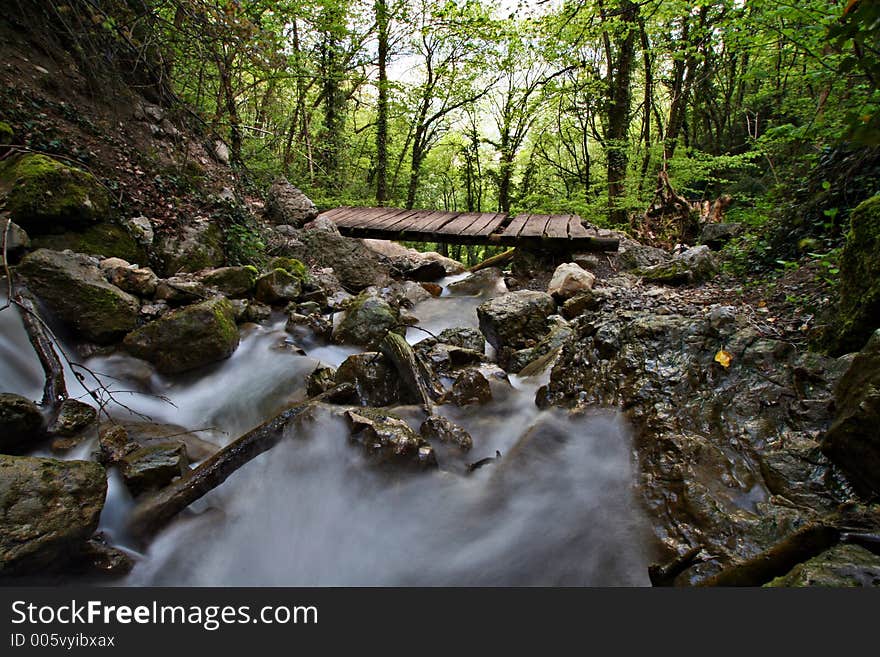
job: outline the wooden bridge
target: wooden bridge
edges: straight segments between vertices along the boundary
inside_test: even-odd
[[[515,246],[536,246],[575,250],[604,251],[617,251],[619,241],[611,231],[587,227],[577,215],[520,214],[512,216],[505,213],[451,212],[389,208],[341,207],[323,212],[320,216],[332,220],[344,236],[405,241],[418,241]]]

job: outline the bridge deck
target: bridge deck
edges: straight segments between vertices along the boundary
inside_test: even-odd
[[[343,235],[362,238],[460,243],[475,243],[511,246],[541,245],[583,250],[613,251],[618,249],[618,240],[610,231],[585,227],[578,215],[554,215],[522,214],[511,216],[505,213],[451,212],[389,208],[346,207],[327,210],[319,215],[333,221]]]

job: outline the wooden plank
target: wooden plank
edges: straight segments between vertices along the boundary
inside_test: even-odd
[[[319,216],[327,218],[332,219],[336,216],[346,211],[352,209],[348,206],[342,206],[330,209],[320,213]]]
[[[449,212],[437,212],[432,214],[436,215],[433,219],[426,217],[420,227],[420,231],[427,233],[436,233],[444,226],[455,220],[459,215],[459,213]]]
[[[483,213],[481,217],[467,228],[460,233],[463,235],[489,235],[501,224],[506,215],[502,213]]]
[[[547,222],[544,233],[547,238],[556,239],[568,239],[568,223],[569,215],[552,215]]]
[[[376,217],[383,216],[393,210],[392,209],[382,208],[359,208],[354,211],[339,217],[334,221],[339,226],[343,226],[356,227],[372,223]]]
[[[338,225],[347,221],[354,217],[360,216],[366,209],[362,208],[348,207],[341,212],[331,217],[331,220]]]
[[[505,238],[516,238],[530,216],[530,214],[520,214],[515,217],[501,235]]]
[[[409,210],[403,212],[396,217],[382,223],[381,228],[392,233],[398,233],[417,222],[419,217],[427,214],[427,211],[421,210]],[[380,228],[377,224],[374,228]]]
[[[519,238],[528,237],[543,237],[544,235],[545,228],[550,218],[550,215],[531,215],[523,227],[518,236]]]
[[[413,211],[397,208],[387,208],[385,211],[366,218],[359,227],[374,229],[383,229],[396,223],[402,218],[410,215]]]
[[[480,220],[483,213],[469,212],[459,214],[455,220],[443,226],[440,230],[436,231],[438,234],[454,236],[455,235],[468,234],[464,231],[474,223]]]

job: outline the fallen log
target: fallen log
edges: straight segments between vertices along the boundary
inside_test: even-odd
[[[14,302],[19,311],[27,336],[40,362],[45,378],[41,405],[54,414],[62,401],[68,398],[62,363],[42,322],[32,299],[24,290],[19,289],[14,296]]]
[[[665,564],[653,564],[648,567],[650,581],[654,587],[664,587],[673,586],[677,576],[692,566],[698,561],[697,557],[704,547],[701,544],[692,548]]]
[[[329,401],[353,394],[353,385],[344,383],[290,408],[243,435],[216,453],[198,466],[155,494],[141,502],[134,510],[129,520],[128,528],[133,537],[144,542],[156,533],[181,511],[221,484],[232,474],[245,464],[281,441],[290,422],[316,402]]]
[[[394,332],[388,332],[379,345],[379,351],[393,363],[403,383],[429,415],[433,414],[433,403],[439,399],[445,392],[437,377],[431,369],[417,357],[415,353],[404,337]]]
[[[489,258],[467,269],[468,272],[473,273],[489,267],[497,266],[505,264],[509,262],[513,259],[516,249],[513,248]]]

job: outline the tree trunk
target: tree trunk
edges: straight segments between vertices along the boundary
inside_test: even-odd
[[[388,59],[389,41],[389,26],[387,0],[376,0],[375,11],[378,33],[378,88],[376,134],[376,204],[380,207],[384,206],[388,198],[387,185],[387,177],[388,157],[387,153],[388,137],[388,85],[386,68]]]

